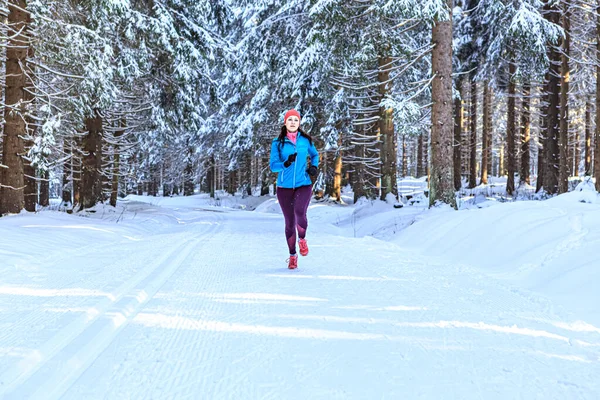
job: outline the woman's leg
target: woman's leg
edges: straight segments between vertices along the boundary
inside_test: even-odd
[[[306,231],[308,226],[307,211],[310,201],[312,197],[312,185],[308,185],[296,189],[294,196],[295,197],[294,204],[294,208],[295,218],[298,235],[300,239],[304,239],[306,235]]]
[[[289,249],[290,255],[296,254],[296,223],[294,209],[294,198],[295,190],[293,189],[281,188],[277,187],[277,195],[278,201],[283,213],[285,222],[285,234]]]

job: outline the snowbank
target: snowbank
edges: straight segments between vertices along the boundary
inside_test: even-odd
[[[595,324],[600,324],[600,289],[600,263],[598,251],[600,247],[600,198],[591,184],[583,182],[575,191],[544,201],[531,201],[500,203],[492,207],[455,211],[432,210],[419,216],[418,220],[394,237],[392,241],[403,247],[413,249],[454,262],[477,267],[498,278],[504,279],[516,285],[545,295],[575,314],[579,318],[593,318]]]

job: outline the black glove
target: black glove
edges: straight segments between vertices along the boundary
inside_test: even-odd
[[[306,173],[307,172],[310,176],[316,176],[318,174],[318,170],[316,166],[312,165],[307,169]]]
[[[293,153],[295,154],[291,154],[284,163],[284,167],[288,167],[296,160],[297,154],[298,153]]]

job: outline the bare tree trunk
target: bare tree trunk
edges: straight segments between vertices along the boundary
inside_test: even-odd
[[[516,67],[513,61],[511,59],[509,66],[509,75],[507,107],[507,156],[508,160],[507,167],[507,175],[506,194],[512,196],[515,191],[515,180],[514,182],[516,168],[515,127],[516,118],[515,117],[515,100],[516,92],[515,77]]]
[[[546,168],[544,174],[544,187],[547,193],[554,194],[558,193],[559,177],[559,150],[558,137],[560,90],[560,85],[561,75],[560,70],[561,60],[560,53],[555,45],[550,46],[550,67],[548,87],[549,89],[548,95],[547,132],[546,141],[544,144],[546,155]],[[558,25],[559,23],[560,15],[556,6],[552,6],[546,5],[546,18],[551,22]]]
[[[44,170],[41,174],[40,186],[39,201],[40,206],[45,207],[49,206],[49,180],[50,176],[48,170]]]
[[[210,167],[211,174],[210,187],[209,189],[211,198],[215,198],[216,177],[216,163],[215,159],[214,154],[212,154],[210,160]]]
[[[505,165],[505,144],[502,142],[499,147],[499,151],[498,170],[498,174],[499,176],[503,176],[506,172]]]
[[[29,67],[29,76],[27,76],[25,81],[26,87],[23,98],[26,105],[24,108],[26,125],[25,126],[26,134],[25,149],[24,154],[33,148],[36,129],[35,122],[31,115],[35,112],[34,107],[33,82],[31,82],[32,72]],[[25,189],[24,190],[25,209],[30,212],[35,212],[38,201],[38,193],[36,175],[36,169],[32,166],[30,158],[24,157],[23,160]],[[28,50],[28,58],[32,59],[34,56],[33,48],[30,46]],[[42,179],[39,184],[44,184]]]
[[[491,103],[491,94],[488,82],[484,82],[483,107],[483,119],[482,142],[481,176],[481,184],[486,185],[488,184],[489,162],[491,155],[491,146],[490,139],[491,135],[490,132],[492,128]]]
[[[579,166],[581,158],[580,135],[579,129],[578,131],[577,129],[574,136],[573,149],[573,168],[572,170],[573,176],[579,176]]]
[[[81,209],[91,208],[95,206],[99,199],[98,197],[97,186],[101,181],[98,168],[99,161],[98,160],[99,156],[98,151],[100,147],[102,124],[102,119],[97,111],[95,116],[87,118],[85,122],[87,133],[83,139],[82,147],[84,152],[82,163],[82,170],[81,177],[82,181],[81,188]]]
[[[232,170],[230,170],[228,174],[228,188],[227,186],[228,192],[229,194],[234,195],[236,191],[237,187],[236,186],[235,179],[236,171]],[[185,191],[185,186],[184,189]]]
[[[489,82],[488,81],[487,90],[487,101],[484,96],[484,111],[487,106],[487,113],[488,117],[487,122],[487,137],[488,149],[487,168],[488,174],[492,174],[493,160],[493,124],[492,120],[493,116],[493,107],[494,95],[493,88],[489,86]]]
[[[424,135],[422,134],[418,136],[417,153],[417,165],[416,178],[424,176],[425,171],[424,170]]]
[[[531,124],[530,103],[531,87],[529,82],[524,82],[523,87],[522,111],[521,118],[521,154],[520,177],[520,181],[519,185],[525,184],[530,185],[530,142],[531,136],[530,132]]]
[[[562,24],[565,35],[562,45],[561,64],[560,101],[559,142],[559,170],[558,193],[566,193],[568,190],[569,164],[568,156],[569,148],[569,143],[568,99],[568,95],[570,76],[569,64],[570,46],[570,5],[564,4],[562,20]]]
[[[334,170],[333,191],[332,196],[337,202],[341,202],[341,197],[342,175],[342,158],[341,137],[338,143],[338,149],[335,156],[334,165]]]
[[[261,170],[261,196],[264,196],[269,194],[270,184],[270,179],[271,175],[270,170],[268,166],[269,164],[269,160],[267,156],[263,156],[262,166],[263,166]]]
[[[406,152],[407,152],[406,136],[402,134],[402,157],[401,174],[402,178],[407,176],[407,168],[408,170],[407,160],[408,160]]]
[[[393,109],[389,108],[379,107],[379,126],[381,142],[381,151],[380,155],[381,159],[381,199],[384,200],[389,193],[393,194],[396,198],[398,197],[397,182],[397,140],[394,130],[393,113]],[[378,75],[379,87],[378,85],[380,99],[383,99],[390,94],[392,83],[390,80],[390,71],[393,60],[388,56],[378,57],[379,69]]]
[[[461,173],[462,167],[462,143],[464,119],[464,83],[463,79],[459,79],[457,83],[460,97],[454,99],[454,130],[453,153],[453,169],[454,187],[456,191],[460,191],[462,184],[462,177]]]
[[[3,149],[2,161],[7,168],[0,168],[0,216],[9,213],[18,213],[25,207],[24,192],[24,169],[22,156],[24,152],[25,123],[23,116],[26,77],[21,66],[26,64],[28,48],[22,44],[29,43],[28,35],[29,31],[29,13],[24,11],[27,7],[27,0],[14,0],[7,4],[9,11],[7,20],[8,28],[7,33],[9,38],[6,53],[5,98]]]
[[[435,76],[432,85],[432,119],[431,142],[432,160],[429,198],[431,207],[440,201],[456,208],[456,203],[453,179],[453,128],[451,122],[452,118],[452,17],[450,12],[452,1],[445,0],[446,5],[449,15],[449,19],[445,21],[435,20],[432,32],[432,40],[434,47],[432,53],[432,71]]]
[[[186,147],[187,147],[186,165],[184,171],[184,196],[190,196],[194,194],[194,175],[193,158],[194,150],[189,143],[189,139]]]
[[[430,138],[430,134],[426,133],[425,135],[424,133],[424,142],[423,151],[424,153],[423,160],[425,168],[425,174],[428,178],[429,180],[430,174],[430,158],[429,154]]]
[[[476,187],[477,173],[477,101],[477,83],[473,75],[471,82],[470,105],[470,132],[469,155],[469,188],[472,188]]]
[[[592,176],[592,165],[591,160],[592,162],[591,151],[592,151],[591,144],[591,140],[592,136],[591,131],[591,103],[588,99],[586,102],[585,121],[585,146],[584,150],[585,154],[585,162],[584,167],[586,176]]]
[[[113,155],[113,168],[111,188],[110,205],[116,207],[118,195],[118,189],[120,170],[120,149],[118,143],[120,138],[125,132],[126,122],[124,118],[120,122],[122,129],[115,132],[114,135],[114,139],[115,143],[113,147],[114,154]]]
[[[73,195],[74,199],[74,204],[81,205],[82,176],[82,160],[80,156],[82,146],[82,142],[81,137],[76,137],[75,140],[76,147],[73,147],[72,167],[73,175],[73,179],[74,191]]]
[[[355,179],[353,179],[354,204],[362,197],[367,195],[366,185],[368,184],[365,171],[366,167],[363,163],[353,163],[352,166],[354,170]],[[363,159],[365,156],[365,149],[364,145],[360,144],[355,144],[355,153],[356,159]],[[366,130],[363,125],[363,134],[366,134]],[[325,169],[324,171],[325,175],[326,173]]]
[[[72,194],[73,190],[72,175],[71,161],[70,161],[63,164],[62,190],[62,200],[64,204],[72,204]],[[72,146],[70,146],[68,151],[65,145],[65,143],[63,140],[63,150],[66,154],[69,150],[72,156],[73,152]]]
[[[546,150],[548,130],[548,117],[547,119],[548,107],[547,98],[549,91],[549,71],[545,77],[543,88],[543,95],[540,102],[540,127],[538,141],[539,142],[538,149],[538,170],[536,184],[536,192],[539,192],[544,186],[544,177],[547,166],[546,154]]]
[[[596,84],[596,113],[595,140],[594,163],[594,175],[596,179],[595,186],[596,190],[600,193],[600,0],[598,0],[596,10],[597,21],[596,26],[597,43],[596,54],[596,75],[597,79]]]
[[[38,202],[38,192],[37,185],[36,172],[35,168],[31,165],[30,161],[25,158],[23,160],[24,184],[25,184],[24,191],[24,210],[31,212],[36,212],[36,205]],[[29,147],[30,149],[33,144],[33,142],[25,144],[26,148],[27,149],[23,152],[27,152]]]

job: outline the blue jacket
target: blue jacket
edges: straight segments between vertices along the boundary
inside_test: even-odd
[[[319,156],[314,144],[311,144],[307,138],[298,131],[296,145],[286,137],[283,146],[281,146],[278,138],[275,138],[272,143],[270,158],[270,168],[272,172],[278,173],[277,186],[284,188],[296,188],[308,185],[312,185],[311,179],[306,171],[308,169],[307,162],[307,156],[310,156],[311,161],[311,165],[318,167],[319,161]],[[284,167],[284,163],[292,153],[297,153],[296,161],[292,163],[288,168]]]

